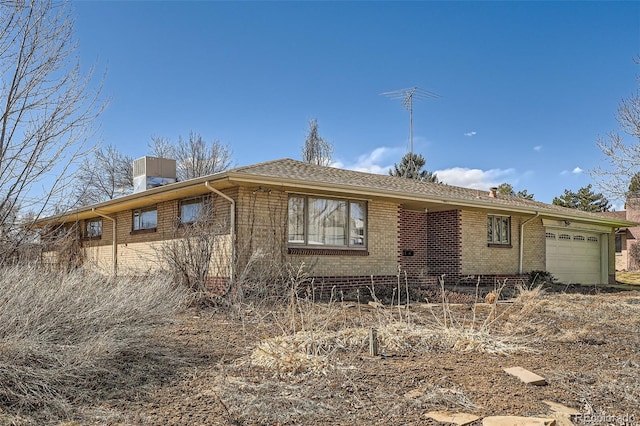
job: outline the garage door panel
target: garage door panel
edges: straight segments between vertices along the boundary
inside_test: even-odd
[[[583,283],[588,284],[599,283],[601,263],[600,239],[598,234],[579,231],[557,230],[559,231],[550,230],[546,235],[546,253],[547,268],[558,280],[568,283]]]

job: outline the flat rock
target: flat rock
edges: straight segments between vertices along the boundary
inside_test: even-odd
[[[575,415],[580,414],[580,411],[573,408],[568,407],[562,404],[547,400],[543,400],[542,402],[548,406],[553,412],[563,413],[571,415]]]
[[[427,412],[426,416],[436,421],[444,423],[452,423],[457,425],[462,426],[469,424],[481,418],[480,417],[472,414],[464,413],[454,413],[443,411],[432,411],[428,413]]]
[[[490,416],[484,418],[482,422],[483,426],[556,426],[556,420],[552,418],[526,417],[512,416]]]
[[[571,415],[567,413],[559,412],[554,412],[553,411],[552,416],[556,421],[556,426],[575,426],[571,419]]]
[[[514,376],[519,378],[523,382],[529,384],[538,385],[538,386],[548,384],[545,378],[538,375],[521,367],[511,367],[502,369],[507,373]]]

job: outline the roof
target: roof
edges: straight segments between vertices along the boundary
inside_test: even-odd
[[[150,202],[158,202],[208,192],[205,182],[217,189],[222,189],[240,185],[276,187],[285,191],[355,196],[366,198],[392,200],[410,208],[441,210],[457,208],[486,209],[502,212],[517,212],[527,214],[537,214],[553,218],[577,220],[617,227],[635,226],[635,222],[630,222],[617,217],[606,217],[600,214],[585,212],[516,197],[499,194],[495,197],[489,197],[489,192],[437,183],[422,182],[416,180],[315,165],[291,159],[281,159],[262,163],[240,167],[216,174],[171,184],[81,208],[49,218],[48,220],[95,217],[95,212],[108,213],[139,207]]]

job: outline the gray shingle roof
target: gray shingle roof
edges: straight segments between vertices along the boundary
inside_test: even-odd
[[[291,159],[281,159],[242,167],[232,170],[229,174],[234,174],[279,180],[283,182],[293,181],[326,186],[330,191],[340,187],[344,192],[350,189],[357,191],[366,190],[399,198],[416,199],[423,199],[427,201],[441,201],[449,203],[471,204],[487,208],[538,211],[542,214],[579,217],[592,220],[613,219],[604,217],[597,213],[584,212],[513,196],[508,196],[500,194],[495,198],[489,196],[488,188],[484,191],[437,183],[421,182],[416,180],[315,165]]]

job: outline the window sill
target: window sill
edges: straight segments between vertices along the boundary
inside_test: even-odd
[[[328,248],[318,248],[296,247],[288,247],[288,254],[293,255],[320,255],[327,256],[325,255],[346,256],[368,256],[369,254],[368,250],[364,249],[360,249],[350,248],[346,249]]]
[[[512,245],[510,244],[504,244],[492,243],[488,243],[487,246],[491,248],[512,248]]]
[[[80,240],[85,241],[98,241],[102,239],[102,238],[101,234],[100,236],[86,237],[84,237]]]
[[[130,233],[130,235],[144,234],[151,233],[155,233],[157,230],[157,228],[147,228],[149,229],[132,230]]]

